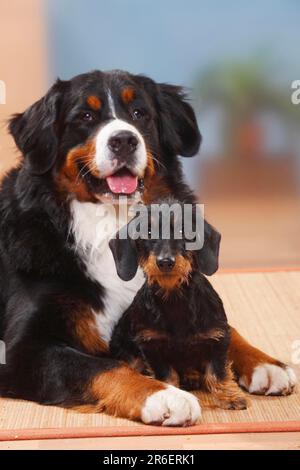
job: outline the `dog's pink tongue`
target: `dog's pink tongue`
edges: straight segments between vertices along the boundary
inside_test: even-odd
[[[135,192],[137,188],[138,180],[137,176],[132,175],[130,172],[121,172],[110,176],[106,178],[109,188],[113,193],[120,194],[131,194]]]

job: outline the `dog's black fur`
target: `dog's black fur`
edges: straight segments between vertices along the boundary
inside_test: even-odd
[[[218,254],[220,236],[214,231],[209,239],[210,249],[204,254],[200,248],[200,233],[194,232],[195,241],[199,243],[191,246],[190,233],[187,229],[188,222],[184,214],[186,207],[178,201],[169,199],[161,202],[161,208],[168,209],[171,214],[169,231],[165,232],[166,227],[162,228],[162,221],[167,220],[162,209],[160,220],[152,214],[151,207],[129,223],[127,229],[122,229],[110,243],[119,275],[124,279],[130,280],[139,265],[144,270],[146,281],[135,297],[132,304],[122,316],[113,333],[110,343],[111,354],[117,359],[124,360],[143,373],[186,390],[204,389],[211,392],[218,406],[227,409],[245,409],[247,405],[245,398],[234,380],[228,353],[230,338],[230,331],[222,301],[212,286],[202,273],[210,271],[210,265]],[[149,233],[140,235],[140,227],[146,228],[151,227]],[[195,219],[197,208],[190,212],[191,219]],[[180,210],[179,216],[172,212],[175,207]]]
[[[106,352],[91,353],[77,335],[75,311],[79,303],[92,310],[101,310],[105,293],[102,284],[91,280],[76,249],[73,236],[70,232],[70,201],[80,196],[61,184],[61,172],[69,151],[91,140],[99,127],[111,119],[105,91],[108,86],[116,99],[117,111],[122,118],[136,126],[156,159],[154,163],[155,173],[173,195],[184,201],[194,201],[194,197],[184,182],[177,154],[192,156],[198,151],[201,139],[193,110],[185,100],[182,88],[164,84],[158,84],[148,78],[117,71],[106,73],[96,71],[78,76],[69,81],[57,81],[45,96],[23,113],[14,116],[8,127],[21,153],[20,163],[6,175],[2,182],[0,196],[0,338],[6,344],[6,365],[0,365],[0,391],[2,395],[25,398],[46,404],[60,404],[65,406],[95,402],[86,391],[92,380],[101,373],[119,367],[121,363]],[[95,196],[108,191],[107,182],[90,174],[82,175],[80,161],[76,167],[86,201],[95,202]],[[135,101],[127,108],[119,101],[119,93],[123,86],[135,87]],[[102,100],[101,111],[87,110],[86,97],[94,94]],[[148,193],[155,199],[156,181],[150,178]],[[138,119],[132,113],[133,109],[139,109]],[[212,229],[207,223],[205,232],[210,233]]]
[[[100,279],[96,281],[88,275],[85,261],[76,249],[76,233],[72,229],[72,203],[77,201],[100,205],[99,199],[110,190],[106,178],[93,171],[92,161],[84,162],[80,158],[85,155],[92,156],[96,133],[115,118],[110,109],[107,91],[111,92],[117,116],[137,129],[144,140],[149,158],[143,181],[139,181],[143,201],[147,204],[167,196],[173,196],[182,202],[195,202],[195,197],[184,182],[178,155],[189,157],[197,153],[201,139],[194,113],[181,87],[157,83],[149,78],[118,71],[107,72],[93,71],[66,81],[57,80],[45,96],[22,113],[14,116],[10,122],[9,129],[21,154],[18,166],[10,171],[1,182],[0,197],[0,339],[6,345],[6,364],[0,364],[0,391],[2,395],[31,399],[37,402],[67,406],[105,403],[106,411],[122,416],[140,419],[142,405],[154,388],[164,390],[164,384],[133,374],[109,354],[106,344],[96,335],[93,321],[93,310],[100,314],[104,307],[106,291]],[[246,377],[249,384],[256,364],[269,363],[285,369],[283,364],[256,350],[233,330],[235,340],[232,351],[238,374]],[[205,222],[205,238],[201,256],[208,259],[207,274],[214,272],[218,266],[216,255],[211,258],[210,239],[216,231]],[[128,172],[134,171],[135,157],[123,155],[118,164]],[[121,99],[122,93],[126,87],[134,91],[128,102]],[[85,162],[91,164],[89,171],[83,171]],[[140,404],[137,408],[137,390]]]
[[[144,269],[146,278],[144,285],[137,294],[132,304],[123,315],[115,329],[110,344],[110,350],[114,357],[132,363],[136,362],[141,366],[139,359],[143,361],[143,370],[152,372],[156,378],[166,381],[176,372],[181,387],[189,390],[204,386],[204,379],[207,368],[220,381],[224,380],[228,359],[227,355],[230,337],[230,331],[221,299],[201,271],[208,272],[207,260],[203,258],[202,250],[197,247],[191,251],[186,249],[187,240],[184,236],[184,223],[181,238],[176,238],[174,223],[171,222],[170,239],[165,239],[160,225],[158,232],[160,238],[152,238],[150,229],[148,238],[135,238],[132,220],[129,224],[127,238],[118,234],[110,243],[119,274],[124,279],[129,280],[135,274],[138,264]],[[210,259],[218,254],[219,236],[215,231],[210,241],[211,245]],[[157,267],[163,253],[166,263],[170,259],[173,264],[166,272]],[[155,221],[151,220],[151,209],[149,206],[139,223],[152,222],[152,233]],[[184,208],[177,200],[160,201],[165,207],[180,206],[183,214]],[[197,381],[188,378],[188,374],[193,369],[197,374]],[[153,263],[149,269],[148,265],[150,255],[153,256]],[[184,261],[180,266],[180,259]]]

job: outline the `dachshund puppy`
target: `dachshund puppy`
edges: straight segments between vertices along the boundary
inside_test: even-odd
[[[217,406],[224,409],[245,409],[248,404],[243,393],[235,382],[228,357],[230,330],[221,299],[203,274],[211,274],[210,265],[215,265],[218,254],[220,235],[215,231],[206,234],[205,248],[199,249],[199,244],[193,243],[196,248],[191,249],[191,235],[195,237],[194,242],[200,238],[199,233],[187,233],[183,219],[170,210],[175,206],[180,207],[182,215],[186,206],[174,200],[168,200],[161,205],[169,210],[169,229],[168,238],[163,235],[162,222],[167,219],[162,211],[156,219],[151,212],[151,206],[145,207],[144,215],[140,216],[138,223],[136,217],[109,242],[115,261],[118,274],[123,280],[131,280],[140,266],[144,272],[146,280],[131,304],[115,327],[110,343],[110,349],[114,357],[129,362],[136,370],[186,390],[204,389],[212,393]],[[150,226],[146,236],[138,237],[137,228]],[[195,227],[196,204],[192,209],[192,226]]]

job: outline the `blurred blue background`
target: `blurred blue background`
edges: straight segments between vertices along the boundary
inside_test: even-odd
[[[296,75],[300,76],[300,61],[297,61],[299,40],[300,5],[298,0],[254,0],[250,2],[234,0],[185,0],[82,0],[47,0],[47,14],[49,18],[49,36],[51,48],[50,63],[51,80],[58,74],[64,78],[95,68],[111,69],[116,68],[127,69],[135,73],[143,73],[151,75],[156,80],[178,83],[190,86],[197,77],[197,72],[219,61],[237,59],[243,61],[255,51],[263,51],[273,57],[278,66],[281,77],[276,77],[289,85]]]
[[[243,133],[251,140],[251,131],[258,141],[259,126],[264,134],[263,141],[249,147],[248,153],[264,152],[274,158],[285,151],[289,154],[294,150],[293,126],[288,119],[294,110],[289,100],[291,82],[300,74],[300,61],[295,60],[298,54],[300,10],[298,0],[255,0],[251,2],[228,1],[170,0],[86,0],[48,0],[46,13],[48,26],[49,50],[49,84],[57,76],[68,78],[76,74],[96,68],[108,70],[118,68],[149,75],[158,81],[165,81],[190,87],[204,139],[202,157],[218,158],[224,153],[242,152],[241,145],[234,149],[234,142],[227,142],[231,137],[224,121],[234,112],[238,115],[232,117],[237,120],[249,110],[234,109],[232,102],[240,100],[239,94],[243,93],[242,100],[257,101],[255,109],[251,111],[252,130],[249,115],[245,120],[245,129],[239,129],[242,139]],[[193,185],[197,186],[200,175],[195,161],[185,162],[188,176]],[[242,74],[251,75],[252,83],[247,83]],[[230,93],[226,89],[226,80],[233,89]],[[218,102],[212,98],[222,94]],[[279,106],[279,99],[287,101]]]

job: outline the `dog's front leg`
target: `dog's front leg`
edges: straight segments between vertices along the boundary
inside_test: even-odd
[[[21,357],[13,357],[19,364],[13,368],[16,372],[20,371],[16,380],[9,388],[17,396],[50,405],[58,405],[84,412],[98,412],[103,411],[111,415],[134,420],[140,420],[148,424],[152,424],[184,426],[195,424],[200,417],[200,407],[197,399],[193,395],[154,379],[143,375],[133,369],[125,363],[106,357],[97,357],[79,351],[71,347],[59,344],[51,344],[39,351],[31,349]],[[8,357],[8,363],[12,361]]]
[[[207,370],[204,377],[204,382],[207,389],[213,396],[215,403],[219,408],[231,410],[242,410],[247,408],[247,400],[244,392],[240,388],[234,379],[233,373],[231,369],[231,364],[228,362],[225,369],[225,376],[221,378],[217,377],[217,375],[212,366],[213,365],[208,366]]]
[[[200,418],[200,406],[196,397],[191,394],[172,386],[143,375],[125,365],[121,366],[110,371],[97,375],[93,380],[89,391],[95,400],[99,402],[100,407],[110,414],[123,417],[142,421],[148,424],[156,424],[168,426],[183,426],[195,424]]]
[[[297,380],[295,374],[291,368],[254,347],[245,340],[235,329],[231,327],[231,340],[229,350],[229,357],[233,364],[233,368],[238,377],[239,384],[250,393],[266,395],[287,395],[292,392]]]

